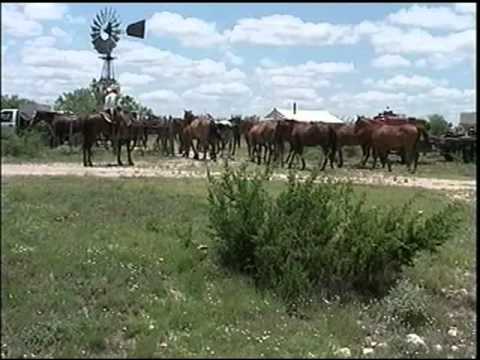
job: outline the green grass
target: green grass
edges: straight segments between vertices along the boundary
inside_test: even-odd
[[[332,357],[336,348],[348,346],[354,356],[360,356],[365,337],[371,332],[377,342],[386,341],[389,347],[375,350],[375,356],[433,356],[433,352],[410,354],[403,340],[410,330],[399,325],[393,328],[384,327],[381,319],[377,319],[380,305],[356,298],[325,302],[318,296],[300,319],[289,317],[283,303],[268,292],[258,292],[249,279],[225,272],[211,257],[205,181],[188,179],[103,179],[64,177],[28,178],[12,177],[2,179],[2,306],[2,356],[15,357],[23,356],[130,357]],[[472,288],[474,280],[463,275],[467,271],[474,273],[475,257],[473,210],[465,204],[463,229],[435,255],[422,254],[413,268],[406,269],[406,276],[415,283],[423,284],[434,299],[435,326],[415,330],[430,345],[452,343],[445,333],[454,322],[461,332],[465,346],[455,353],[444,351],[437,356],[471,357],[475,352],[472,318],[475,307],[467,298],[451,298],[440,289]],[[366,187],[355,186],[356,192],[366,192],[369,204],[376,206],[401,204],[417,193],[418,208],[430,213],[449,200],[440,193],[400,188]],[[270,191],[277,192],[285,184],[272,182]],[[209,245],[209,250],[198,250],[199,245]]]

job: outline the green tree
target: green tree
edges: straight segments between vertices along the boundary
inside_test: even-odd
[[[431,134],[437,136],[445,134],[449,129],[448,123],[442,115],[437,114],[433,114],[433,115],[428,116],[428,118],[430,126],[430,130]]]
[[[71,92],[67,92],[57,98],[54,105],[54,109],[58,111],[69,111],[77,114],[80,113],[91,113],[96,111],[97,105],[97,100],[93,91],[89,88],[79,88]]]
[[[139,112],[141,108],[141,105],[132,97],[128,95],[122,95],[119,100],[119,104],[122,108],[123,109],[129,112]]]
[[[25,105],[33,102],[34,101],[25,98],[21,98],[17,95],[2,95],[1,98],[1,108],[4,109],[9,108],[18,109]]]

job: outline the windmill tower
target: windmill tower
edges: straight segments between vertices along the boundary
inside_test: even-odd
[[[94,49],[101,55],[100,57],[103,61],[102,71],[101,72],[98,91],[103,94],[106,88],[113,84],[118,84],[116,80],[114,66],[112,53],[118,42],[122,33],[121,26],[121,22],[115,10],[111,8],[105,8],[98,13],[93,19],[90,29],[91,29],[90,35]],[[133,37],[144,38],[145,32],[145,19],[138,22],[130,24],[126,29],[126,34]]]

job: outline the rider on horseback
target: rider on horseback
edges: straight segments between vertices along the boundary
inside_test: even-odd
[[[119,98],[120,98],[119,93],[119,87],[116,85],[111,85],[111,86],[107,88],[104,107],[104,111],[105,117],[108,122],[112,123],[114,119],[116,109],[118,108]]]

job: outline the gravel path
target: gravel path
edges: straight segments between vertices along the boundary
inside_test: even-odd
[[[133,167],[99,166],[88,168],[84,167],[80,164],[70,163],[26,164],[3,164],[1,169],[2,177],[19,176],[90,176],[114,178],[125,177],[154,177],[177,178],[206,178],[206,170],[202,162],[186,162],[180,159],[166,161],[159,166],[152,167],[145,164]],[[366,174],[352,170],[352,176],[334,176],[335,179],[342,181],[350,180],[354,183],[359,184],[405,186],[447,191],[452,198],[467,199],[475,195],[476,187],[476,180],[453,180],[417,177],[393,176],[376,173]],[[287,174],[275,173],[272,178],[276,180],[287,180]],[[212,172],[213,175],[218,175],[218,172]]]

